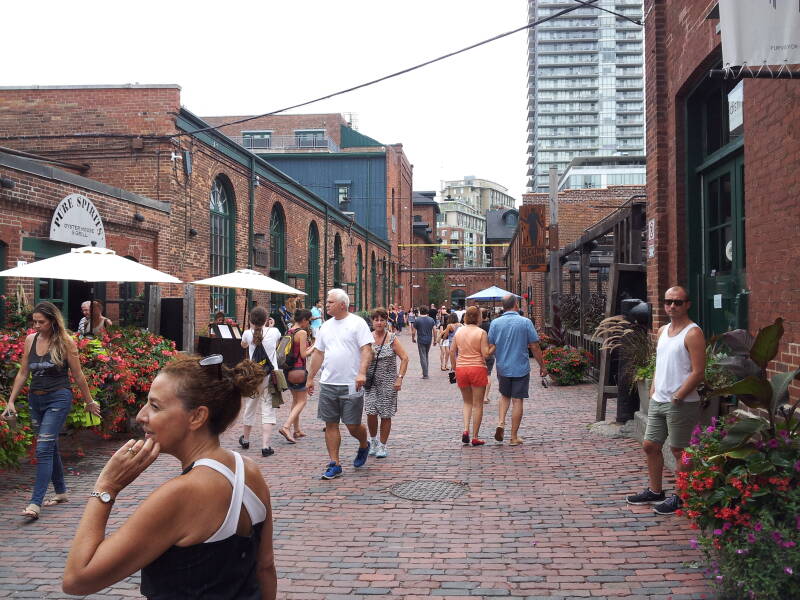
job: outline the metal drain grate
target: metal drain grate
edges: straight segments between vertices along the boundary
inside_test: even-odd
[[[469,487],[466,483],[454,481],[432,480],[414,480],[400,483],[393,486],[389,489],[390,493],[400,498],[417,501],[438,501],[456,498],[464,494],[469,491]]]

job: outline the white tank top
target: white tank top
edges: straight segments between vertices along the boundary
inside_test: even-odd
[[[238,526],[241,508],[243,504],[250,517],[251,524],[255,525],[265,520],[267,515],[266,507],[251,489],[245,483],[245,477],[243,459],[239,453],[234,452],[236,473],[231,472],[229,468],[214,459],[200,459],[194,462],[193,468],[204,466],[211,468],[226,477],[232,486],[232,498],[225,519],[219,529],[203,543],[210,543],[226,539],[235,534]]]
[[[672,338],[668,334],[670,326],[664,328],[657,342],[657,353],[655,375],[654,393],[653,400],[660,403],[666,403],[671,402],[671,398],[683,384],[691,372],[691,361],[689,353],[685,346],[685,338],[687,333],[698,325],[691,322]],[[700,400],[700,396],[696,390],[692,390],[684,399],[685,402],[696,402]]]

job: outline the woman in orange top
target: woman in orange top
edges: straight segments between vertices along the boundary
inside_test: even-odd
[[[471,443],[475,447],[486,443],[478,437],[483,413],[483,400],[485,389],[488,384],[488,374],[485,361],[491,354],[486,332],[478,326],[480,319],[480,308],[471,305],[464,314],[465,325],[456,332],[450,347],[451,365],[455,366],[455,377],[463,399],[463,422],[464,428],[461,439],[463,444],[470,444],[469,425],[472,420],[473,432]]]

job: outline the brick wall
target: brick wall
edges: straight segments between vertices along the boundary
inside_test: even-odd
[[[120,236],[142,229],[151,233],[155,250],[148,255],[154,266],[187,281],[208,277],[210,249],[209,195],[213,181],[219,177],[229,185],[235,218],[235,268],[248,267],[248,239],[250,170],[215,148],[188,136],[170,139],[166,137],[176,132],[175,118],[181,105],[177,87],[108,89],[74,88],[51,90],[0,90],[0,145],[77,163],[89,163],[84,176],[171,204],[169,221],[146,217],[143,225],[131,224],[120,225]],[[255,190],[253,233],[268,233],[272,207],[279,203],[286,217],[287,273],[307,273],[308,230],[312,221],[316,222],[320,236],[320,290],[324,290],[327,264],[327,287],[333,287],[333,240],[337,232],[342,240],[344,281],[355,281],[355,259],[359,243],[368,257],[374,251],[379,261],[390,254],[353,230],[330,221],[326,229],[324,213],[278,185],[263,180]],[[6,228],[2,233],[19,246],[13,230],[44,230],[44,218],[58,202],[51,198],[52,203],[32,225],[3,217]],[[210,304],[208,288],[196,287],[196,322],[199,332],[208,322]],[[130,219],[130,207],[98,205],[104,219],[119,220]],[[171,161],[170,152],[184,150],[192,152],[193,168],[190,176],[184,172],[182,157]],[[162,296],[182,296],[182,285],[163,286]],[[237,291],[236,315],[242,319],[245,295]],[[410,168],[398,170],[398,189],[405,185]],[[13,219],[28,218],[19,204]],[[267,300],[264,294],[253,295],[260,304]],[[384,283],[379,271],[379,288]]]
[[[744,127],[746,283],[750,292],[749,321],[751,331],[770,323],[779,315],[786,319],[783,343],[773,370],[782,371],[800,366],[800,293],[791,266],[797,255],[797,233],[800,229],[800,173],[795,165],[800,151],[800,89],[794,81],[746,80],[744,86]],[[657,219],[656,257],[648,261],[648,291],[655,310],[655,326],[667,322],[659,299],[669,286],[685,281],[687,272],[685,139],[684,113],[686,96],[721,58],[721,41],[716,29],[718,21],[705,19],[714,2],[702,2],[645,0],[645,27],[648,200],[647,217]],[[800,388],[795,384],[792,390],[794,397],[800,396]]]
[[[327,137],[331,138],[337,145],[341,145],[341,134],[340,125],[349,125],[340,113],[329,113],[327,114],[284,114],[257,118],[239,124],[222,127],[220,131],[226,135],[233,137],[240,137],[243,131],[270,131],[275,135],[294,135],[296,130],[325,130]],[[218,125],[246,118],[248,116],[223,116],[221,117],[203,117],[203,120],[212,125]]]

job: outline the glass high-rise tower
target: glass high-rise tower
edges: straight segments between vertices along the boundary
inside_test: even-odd
[[[548,188],[548,168],[555,163],[560,175],[575,156],[643,155],[644,149],[643,26],[593,7],[584,6],[530,29],[528,43],[528,192],[545,192]],[[576,5],[574,1],[528,0],[529,23]],[[637,19],[642,19],[642,0],[599,0],[595,5]]]

